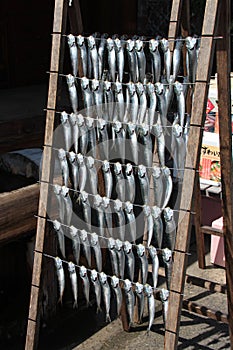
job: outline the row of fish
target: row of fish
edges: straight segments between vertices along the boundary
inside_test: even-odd
[[[186,66],[188,77],[188,82],[192,83],[195,81],[195,77],[199,51],[200,40],[195,37],[177,38],[175,42],[175,46],[173,54],[171,52],[169,42],[166,38],[153,38],[147,41],[145,37],[135,36],[131,38],[115,35],[111,38],[106,32],[102,35],[95,33],[86,38],[81,35],[75,36],[70,33],[67,37],[67,41],[69,49],[73,75],[82,77],[83,76],[96,79],[103,79],[106,75],[108,80],[115,82],[118,81],[122,83],[125,78],[125,66],[130,74],[126,77],[127,81],[138,82],[144,83],[146,77],[146,73],[150,72],[153,78],[153,82],[159,82],[162,80],[168,82],[172,79],[174,82],[180,71],[182,63],[182,49],[185,42],[186,50]]]
[[[88,306],[90,303],[90,280],[94,288],[97,306],[97,312],[102,310],[102,302],[103,302],[106,315],[106,322],[111,322],[110,314],[111,292],[111,286],[115,296],[117,313],[120,317],[123,297],[122,294],[122,287],[124,291],[126,299],[127,310],[129,321],[129,325],[132,326],[134,322],[133,318],[134,316],[134,309],[136,298],[138,299],[139,319],[140,323],[142,320],[145,303],[145,295],[148,299],[149,323],[147,330],[149,332],[153,323],[155,315],[155,310],[154,289],[149,284],[133,283],[128,279],[123,280],[114,275],[110,277],[103,272],[98,272],[94,269],[90,270],[83,266],[78,266],[79,271],[79,275],[82,281],[84,295]],[[68,268],[72,289],[74,301],[74,307],[78,307],[78,279],[76,269],[76,265],[72,262],[68,262]],[[62,302],[65,286],[65,273],[63,267],[62,260],[58,257],[54,258],[57,274],[59,286],[59,301]],[[167,289],[160,289],[160,298],[163,304],[163,309],[164,323],[166,322],[166,318],[168,306],[169,292]],[[88,277],[88,272],[89,270],[90,277]],[[109,285],[108,278],[111,280]]]

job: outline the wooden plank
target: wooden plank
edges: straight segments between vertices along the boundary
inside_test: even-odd
[[[216,235],[217,236],[222,237],[223,235],[223,231],[219,229],[213,228],[210,226],[202,226],[201,228],[201,232],[204,234]]]
[[[175,41],[173,40],[174,39],[178,36],[178,32],[180,27],[181,11],[182,11],[183,0],[173,0],[172,2],[172,6],[171,11],[169,28],[168,35],[168,39],[173,39],[170,41],[169,44],[170,50],[173,52],[175,44]]]
[[[198,263],[199,268],[204,269],[205,267],[205,251],[204,236],[201,230],[201,209],[202,211],[201,204],[201,193],[199,183],[200,183],[199,176],[197,178],[197,184],[195,196],[194,202],[195,200],[195,213],[196,213],[194,217],[195,231],[197,249],[197,253]]]
[[[226,272],[226,278],[228,302],[229,326],[231,349],[233,349],[233,266],[233,194],[232,190],[233,178],[232,147],[231,114],[231,101],[230,74],[231,70],[230,57],[230,25],[231,21],[230,14],[230,0],[223,0],[221,3],[221,16],[219,20],[218,34],[224,37],[217,42],[217,58],[218,88],[218,102],[219,124],[220,147],[221,161],[222,200],[223,210],[223,218],[224,224],[223,228],[226,262],[225,261]]]
[[[224,294],[228,293],[227,292],[227,286],[224,284],[222,284],[204,279],[196,276],[194,276],[187,274],[186,277],[186,283],[198,286],[206,289],[212,292],[216,292]]]

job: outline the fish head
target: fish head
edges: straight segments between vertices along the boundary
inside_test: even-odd
[[[84,88],[84,90],[88,88],[89,88],[89,79],[85,77],[82,77],[81,80],[81,86],[83,90]]]
[[[159,45],[159,41],[155,39],[151,39],[149,42],[149,50],[152,52],[156,52],[154,51],[158,50]]]
[[[80,153],[78,153],[77,156],[77,161],[79,165],[84,165],[84,158],[82,154]]]
[[[98,129],[102,130],[106,127],[107,123],[104,119],[100,118],[97,120],[97,125]]]
[[[145,253],[145,246],[142,244],[138,244],[137,247],[137,253],[141,258]]]
[[[64,149],[60,148],[58,151],[58,158],[61,160],[65,160],[66,158],[66,151]]]
[[[153,166],[152,171],[152,176],[156,178],[157,180],[161,175],[161,168],[157,166]]]
[[[114,122],[113,126],[115,130],[115,132],[119,133],[121,131],[122,127],[122,123],[119,121],[115,121],[117,122]]]
[[[147,297],[151,297],[153,294],[153,289],[149,284],[145,284],[144,287],[144,291],[147,296]]]
[[[62,186],[61,190],[61,194],[64,198],[65,197],[69,194],[69,188],[65,186]]]
[[[172,131],[175,137],[178,138],[182,136],[183,129],[181,125],[179,124],[174,124],[176,125],[172,126]]]
[[[142,40],[141,39],[137,39],[135,42],[135,47],[136,51],[140,52],[141,51],[143,50],[144,44]]]
[[[73,262],[71,261],[69,262],[68,263],[68,269],[71,274],[76,273],[75,266]]]
[[[74,163],[76,159],[76,154],[72,151],[68,153],[68,156],[71,163]]]
[[[162,168],[162,169],[164,176],[168,177],[171,176],[171,173],[169,168],[165,166]]]
[[[74,86],[75,86],[75,77],[73,75],[69,74],[66,76],[66,78],[68,87],[70,88]]]
[[[165,38],[164,38],[160,40],[161,47],[164,53],[168,51],[169,49],[169,41]]]
[[[103,161],[102,169],[105,173],[106,172],[110,171],[110,163],[106,160]]]
[[[156,138],[160,137],[163,132],[162,125],[159,123],[157,123],[153,125],[153,132],[155,136],[156,137],[158,137]]]
[[[189,50],[193,50],[197,42],[197,39],[194,37],[188,36],[187,38],[186,36],[185,42],[186,48]]]
[[[132,252],[132,245],[129,241],[125,241],[124,244],[123,248],[124,248],[125,253],[128,254],[131,250]]]
[[[125,172],[127,176],[130,176],[133,172],[133,167],[131,163],[127,163],[126,165]]]
[[[89,156],[88,156],[86,160],[87,164],[88,169],[89,168],[93,168],[95,164],[95,161],[93,157]]]
[[[122,43],[120,39],[118,38],[117,37],[114,41],[116,50],[119,52],[121,51],[122,47]]]
[[[88,200],[88,193],[85,191],[81,191],[80,193],[81,201],[83,202],[87,202]]]
[[[102,197],[98,194],[96,195],[94,195],[94,199],[93,204],[95,207],[100,207],[102,203]]]
[[[170,208],[168,207],[164,209],[163,212],[165,221],[170,221],[173,217],[173,210]]]
[[[109,207],[110,203],[110,199],[109,198],[104,196],[102,199],[102,205],[104,209],[105,207],[105,209]]]
[[[136,89],[139,96],[140,96],[144,93],[145,93],[144,85],[140,82],[138,82],[134,85],[136,85]]]
[[[76,124],[77,120],[77,114],[75,113],[71,113],[69,119],[71,123],[72,127],[73,126]]]
[[[168,300],[169,296],[169,290],[165,289],[166,288],[162,288],[160,291],[160,297],[162,302],[163,300],[163,302]]]
[[[56,267],[58,270],[63,268],[62,264],[62,260],[58,257],[55,257],[55,263]]]
[[[115,248],[115,239],[111,237],[108,239],[108,248],[111,249]]]
[[[64,123],[68,121],[69,117],[69,115],[64,111],[62,112],[61,113],[61,118],[60,116],[61,123]]]
[[[61,186],[57,184],[56,183],[53,187],[53,190],[56,195],[60,195],[61,193],[62,186]]]
[[[77,44],[80,46],[85,45],[85,40],[83,36],[82,35],[78,35],[77,38]]]
[[[77,122],[79,127],[83,126],[84,124],[84,118],[82,114],[78,114],[77,117]]]
[[[131,122],[130,121],[127,125],[127,129],[130,135],[131,135],[136,132],[136,125]]]
[[[127,88],[131,97],[132,96],[136,93],[136,88],[134,83],[133,82],[129,82],[128,84],[127,82]]]
[[[61,223],[56,220],[53,221],[53,226],[56,231],[59,231],[61,226]]]
[[[82,229],[80,232],[80,236],[83,242],[87,242],[88,240],[88,235],[86,230]]]
[[[116,238],[115,245],[116,243],[116,248],[119,252],[121,250],[123,246],[123,242],[121,240],[117,239]]]
[[[122,83],[118,82],[115,82],[114,85],[114,89],[117,94],[121,93],[122,91]]]
[[[144,213],[147,218],[151,213],[151,210],[149,206],[145,205],[144,204],[143,211]]]
[[[152,259],[157,255],[157,250],[154,246],[150,245],[148,249],[149,251],[149,253]]]
[[[156,94],[158,95],[162,95],[164,92],[164,85],[162,83],[158,82],[154,84]]]
[[[72,226],[69,227],[69,232],[71,236],[73,239],[77,237],[78,235],[78,229],[72,225]]]
[[[133,204],[131,202],[127,201],[126,203],[125,201],[125,208],[126,212],[130,214],[133,210]]]
[[[91,243],[91,245],[95,246],[96,245],[97,245],[99,240],[98,235],[94,232],[90,235],[91,239],[90,237]]]
[[[143,178],[144,177],[146,176],[146,167],[145,166],[141,164],[141,165],[138,166],[138,173],[139,177]]]
[[[87,277],[87,271],[86,267],[82,265],[82,266],[79,267],[79,272],[81,277]]]
[[[143,292],[144,287],[141,283],[137,282],[136,282],[135,286],[135,290],[137,294],[142,294]]]
[[[67,40],[69,47],[75,46],[75,39],[74,35],[70,34],[67,36]]]
[[[146,84],[148,94],[151,95],[153,95],[155,92],[155,85],[153,83],[149,82]]]
[[[151,210],[152,216],[156,219],[158,219],[160,217],[162,210],[157,206],[153,206]]]
[[[88,46],[90,49],[93,49],[96,45],[94,36],[90,35],[92,36],[90,36],[87,38]]]
[[[140,134],[143,136],[147,136],[149,133],[149,126],[145,124],[142,124],[139,129]]]
[[[115,288],[119,286],[119,278],[117,276],[113,275],[112,277],[111,275],[111,285],[114,289]]]
[[[165,248],[163,249],[162,250],[162,257],[165,262],[168,262],[172,260],[172,251],[170,249],[166,248]]]
[[[183,91],[183,84],[178,81],[177,80],[174,84],[174,90],[177,95],[180,95]]]
[[[128,279],[127,279],[123,281],[124,283],[124,289],[127,293],[128,292],[132,289],[132,284],[130,280]]]
[[[99,90],[100,86],[100,84],[99,80],[95,79],[92,79],[92,91],[96,91]]]
[[[130,39],[129,38],[126,42],[126,49],[130,52],[132,52],[134,49],[135,45],[135,41]]]
[[[122,167],[121,163],[117,162],[114,164],[114,172],[117,176],[118,175],[122,173]]]
[[[112,38],[108,38],[107,41],[107,48],[110,52],[111,51],[114,49],[114,40],[113,42]]]
[[[86,117],[86,125],[88,129],[92,129],[94,126],[94,119],[90,117]]]
[[[118,199],[117,198],[114,202],[114,209],[118,212],[122,210],[122,202]]]
[[[110,90],[111,92],[112,84],[112,83],[108,81],[104,81],[104,90],[109,92]]]
[[[97,281],[98,279],[98,272],[94,269],[92,269],[91,272],[90,277],[93,282]]]
[[[104,272],[100,272],[99,274],[99,278],[101,283],[104,284],[107,282],[107,276]]]

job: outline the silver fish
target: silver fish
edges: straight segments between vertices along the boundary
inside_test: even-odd
[[[121,158],[122,160],[122,162],[124,162],[125,156],[125,131],[121,122],[117,121],[113,123],[112,129],[113,135],[112,134],[113,142],[113,149],[115,150],[115,154],[111,156],[114,158]]]
[[[89,155],[86,159],[87,176],[88,182],[87,189],[88,187],[88,192],[89,192],[94,195],[96,195],[98,192],[97,188],[98,182],[98,178],[97,171],[95,165],[95,159],[90,156]]]
[[[72,225],[69,229],[69,233],[71,237],[72,243],[72,249],[76,264],[79,265],[80,253],[80,240],[78,232],[78,229],[73,226]]]
[[[86,224],[89,231],[91,231],[91,208],[88,196],[88,193],[84,191],[80,191],[80,197],[82,205],[83,213],[84,220]]]
[[[161,216],[161,212],[162,212],[160,208],[156,206],[153,206],[151,209],[152,216],[153,220],[153,238],[154,244],[157,248],[161,249],[162,248],[163,238],[163,222]]]
[[[96,136],[95,125],[95,121],[93,118],[87,117],[86,120],[86,124],[88,132],[88,154],[93,157],[96,158],[96,147],[97,143]]]
[[[167,314],[168,310],[169,294],[169,290],[162,288],[160,292],[160,297],[162,302],[163,308],[163,317],[164,325],[166,328]]]
[[[165,166],[165,167],[162,168],[163,176],[164,174],[165,186],[165,191],[163,203],[161,208],[164,209],[167,205],[170,199],[172,193],[173,185],[172,179],[171,177],[171,173],[169,168]]]
[[[145,86],[147,86],[147,90],[149,98],[148,118],[148,120],[145,118],[143,122],[150,125],[150,128],[156,121],[156,117],[157,113],[156,111],[157,101],[157,97],[155,93],[155,85],[150,82]]]
[[[71,116],[70,116],[64,111],[63,111],[60,118],[63,130],[64,136],[65,146],[65,150],[68,152],[72,144],[72,135],[71,124],[72,126]]]
[[[102,202],[103,200],[101,196],[97,194],[97,195],[94,196],[93,204],[93,208],[96,210],[97,220],[97,225],[96,230],[99,234],[99,235],[103,237],[104,236],[105,226],[105,221],[104,214],[102,206]]]
[[[69,176],[69,169],[67,160],[66,155],[66,151],[64,149],[60,148],[58,151],[58,158],[60,163],[60,167],[62,172],[63,183],[66,187],[68,186]]]
[[[98,140],[99,154],[102,160],[103,159],[108,159],[109,153],[109,143],[108,139],[107,122],[103,119],[98,119],[97,124],[98,136]]]
[[[105,33],[101,35],[101,39],[100,44],[98,50],[98,54],[99,72],[99,79],[102,79],[104,68],[104,62],[106,50],[106,39],[108,38],[108,34],[106,33]]]
[[[111,171],[110,164],[107,160],[104,160],[102,167],[102,169],[104,177],[105,189],[105,193],[106,197],[111,198],[112,191],[113,185],[113,179]]]
[[[91,253],[90,244],[88,238],[87,231],[85,230],[81,230],[80,233],[80,241],[82,244],[84,254],[87,261],[88,266],[90,267],[91,265]]]
[[[99,272],[103,271],[102,270],[102,252],[100,247],[98,235],[94,232],[90,235],[91,247],[92,247],[94,251],[95,258],[97,270]]]
[[[146,57],[144,51],[144,44],[142,40],[141,39],[137,39],[135,42],[135,50],[137,58],[138,68],[139,77],[138,78],[141,83],[143,83],[145,78],[146,66]]]
[[[124,281],[124,288],[126,299],[127,308],[129,319],[129,326],[132,326],[133,322],[134,311],[135,297],[132,288],[132,282],[127,279],[125,280]]]
[[[78,50],[76,44],[75,38],[74,35],[70,34],[67,37],[68,47],[69,45],[70,56],[72,68],[73,75],[76,77],[77,76],[78,68]]]
[[[89,303],[90,293],[90,286],[89,279],[87,275],[87,270],[85,266],[80,266],[79,269],[79,274],[83,282],[83,290],[87,305],[88,307],[90,303],[90,301]]]
[[[80,192],[84,191],[86,183],[87,177],[87,171],[86,166],[85,164],[83,155],[80,153],[78,154],[77,155],[77,160],[78,166],[79,182],[78,180],[79,186],[79,190]]]
[[[74,300],[74,302],[73,307],[76,308],[78,307],[78,302],[77,304],[78,296],[78,290],[77,275],[74,263],[70,261],[69,263],[68,261],[68,266],[69,274],[71,282],[72,289]]]
[[[130,112],[131,109],[130,96],[129,90],[126,88],[125,94],[126,92],[125,103],[125,108],[124,108],[125,110],[124,115],[123,122],[127,124],[127,123],[131,121],[131,117]]]
[[[92,89],[94,97],[95,106],[98,118],[102,118],[103,114],[103,90],[99,80],[93,79],[92,82]]]
[[[136,125],[129,122],[127,125],[127,133],[129,140],[130,146],[129,155],[127,158],[132,160],[137,166],[138,162],[138,146],[136,130]],[[129,148],[126,148],[126,152],[128,149]],[[127,153],[128,155],[128,152]]]
[[[114,89],[115,103],[116,103],[115,108],[113,121],[119,120],[118,121],[122,122],[124,121],[125,107],[124,98],[123,94],[122,83],[117,81],[114,85]]]
[[[98,277],[98,272],[94,269],[92,269],[90,273],[91,273],[90,277],[91,281],[93,284],[95,292],[96,299],[97,305],[97,313],[102,311],[101,306],[101,286]]]
[[[78,114],[77,119],[77,121],[79,129],[79,148],[80,152],[82,155],[86,155],[87,151],[88,143],[88,132],[87,127],[85,123],[84,118],[81,114]]]
[[[124,278],[125,262],[125,257],[123,249],[123,242],[121,240],[117,239],[116,238],[115,244],[115,248],[118,259],[119,275],[120,278]]]
[[[116,53],[117,63],[117,67],[118,73],[117,80],[122,83],[123,81],[124,63],[124,49],[125,43],[124,45],[123,41],[118,38],[117,38],[114,40]]]
[[[108,59],[109,70],[110,76],[110,80],[113,82],[115,82],[116,66],[116,55],[114,45],[114,41],[110,38],[108,38],[107,41]]]
[[[101,205],[104,213],[104,217],[106,222],[107,229],[110,237],[112,236],[112,229],[113,225],[112,224],[112,211],[110,203],[110,199],[108,197],[104,197],[103,196]]]
[[[129,38],[126,42],[126,48],[128,59],[129,68],[130,74],[130,80],[135,83],[138,81],[138,67],[137,58],[135,50],[135,41],[130,39]]]
[[[174,91],[176,96],[177,104],[177,108],[179,119],[179,123],[183,129],[184,126],[185,110],[185,98],[183,88],[183,84],[179,83],[181,82],[176,81],[174,84]]]
[[[135,280],[134,279],[135,262],[134,253],[133,255],[132,245],[129,241],[125,241],[123,247],[126,259],[126,264],[128,272],[128,275],[131,281]]]
[[[165,272],[167,288],[170,289],[170,285],[172,272],[173,259],[172,258],[172,251],[170,249],[166,248],[165,247],[162,251],[162,257],[165,267]]]
[[[80,81],[81,81],[81,86],[84,103],[84,108],[89,109],[94,105],[94,96],[92,91],[90,87],[89,80],[89,79],[84,76],[85,77],[82,77]]]
[[[139,99],[139,107],[137,120],[139,124],[145,123],[144,122],[147,110],[147,101],[145,89],[142,83],[141,82],[137,82],[139,83],[136,83],[136,89]]]
[[[140,151],[140,161],[148,167],[152,167],[152,160],[153,156],[152,143],[151,135],[149,129],[149,127],[150,126],[142,124],[138,129],[138,134],[139,140],[141,144]]]
[[[152,60],[152,65],[153,79],[155,83],[160,81],[161,73],[161,58],[159,50],[159,40],[155,39],[151,39],[149,42],[149,49],[151,54]]]
[[[173,68],[172,70],[174,79],[176,79],[180,69],[181,58],[183,45],[183,39],[181,38],[177,38],[175,45],[175,46],[172,59]]]
[[[125,169],[125,186],[126,188],[125,193],[125,197],[126,201],[128,201],[132,203],[134,203],[135,197],[136,188],[133,167],[131,163],[127,163]]]
[[[110,301],[111,293],[109,285],[107,279],[107,275],[103,272],[102,271],[99,275],[99,277],[103,292],[104,300],[106,315],[106,322],[111,322],[110,313]]]
[[[169,43],[167,39],[163,38],[160,42],[161,46],[164,56],[164,62],[165,74],[167,82],[169,82],[171,69],[171,54],[169,46]]]
[[[73,188],[76,192],[78,188],[78,166],[76,154],[73,151],[68,153],[68,158],[71,166],[72,178]]]
[[[157,253],[157,249],[153,246],[151,245],[148,250],[152,260],[152,272],[153,284],[153,288],[156,289],[157,287],[158,282],[159,266],[159,261]]]
[[[155,315],[155,303],[153,291],[152,287],[150,285],[146,284],[144,287],[144,290],[146,295],[148,299],[148,304],[149,318],[149,322],[147,330],[147,332],[148,334],[153,324]]]
[[[148,206],[144,206],[143,209],[144,214],[146,223],[147,235],[147,245],[149,248],[149,244],[150,246],[153,235],[153,219],[150,207]]]
[[[125,211],[127,223],[126,230],[126,239],[130,241],[131,242],[135,242],[136,238],[136,221],[133,209],[133,204],[128,201],[126,202],[125,203]]]
[[[116,188],[117,197],[118,197],[120,201],[124,202],[125,200],[125,181],[122,169],[122,167],[121,163],[117,162],[115,163],[114,164],[114,171],[116,182],[115,188]]]
[[[163,174],[160,167],[156,166],[153,166],[152,173],[153,184],[154,196],[154,204],[160,208],[162,208],[162,204],[164,188],[163,183]]]
[[[164,131],[161,124],[159,123],[155,123],[152,128],[152,132],[155,136],[157,147],[157,151],[160,164],[161,168],[165,166],[165,140]]]
[[[163,127],[166,127],[167,125],[167,106],[166,102],[164,85],[161,83],[156,83],[155,86],[155,92],[158,99],[158,109],[159,111],[162,124]]]
[[[75,82],[75,77],[73,75],[69,74],[66,77],[67,84],[68,88],[69,94],[70,99],[73,112],[76,113],[78,112],[78,97]]]
[[[59,286],[59,298],[58,302],[62,303],[63,294],[64,294],[65,283],[64,268],[63,270],[62,260],[58,257],[57,257],[53,260],[55,260],[55,265],[57,273],[58,280]]]
[[[138,168],[138,175],[140,187],[142,199],[143,204],[148,205],[149,203],[149,181],[146,168],[144,165],[139,165]]]
[[[98,54],[96,46],[96,44],[94,36],[89,36],[87,39],[88,45],[89,51],[90,49],[90,54],[93,70],[94,79],[100,79],[99,74],[99,63]]]
[[[183,177],[185,161],[186,152],[184,140],[182,136],[182,127],[178,124],[176,124],[172,129],[175,139],[175,144],[174,163],[174,168],[176,168],[177,173],[176,173],[172,175],[178,178],[178,179],[182,179]]]
[[[104,112],[103,117],[107,122],[107,120],[111,121],[113,120],[114,104],[114,97],[112,87],[112,83],[108,81],[104,81],[103,83],[104,99],[104,104],[103,108],[105,109],[105,114]],[[105,115],[106,113],[106,117]]]
[[[122,202],[118,199],[117,198],[114,202],[114,212],[116,213],[117,219],[117,224],[115,228],[115,232],[116,232],[115,236],[121,240],[124,241],[125,237],[125,216],[123,210]]]
[[[73,206],[72,201],[69,194],[69,188],[65,186],[62,186],[61,192],[61,196],[63,201],[64,209],[64,224],[70,226],[72,218],[73,210]]]
[[[64,202],[62,198],[61,193],[62,186],[56,184],[53,186],[53,190],[57,200],[58,204],[59,217],[62,224],[63,223],[64,223],[65,210],[64,206]]]
[[[79,76],[81,76],[81,75],[85,77],[87,76],[87,52],[85,44],[85,40],[83,36],[79,35],[77,37],[77,43],[80,50],[81,59],[82,67],[82,72],[79,72]]]
[[[78,145],[79,133],[79,129],[77,121],[77,115],[74,113],[73,112],[70,116],[70,123],[72,126],[72,138],[70,138],[70,144],[69,149],[71,145],[72,144],[71,139],[73,139],[73,142],[75,153],[78,153]]]
[[[166,208],[165,208],[163,212],[165,221],[165,234],[164,238],[165,242],[165,246],[173,251],[175,246],[176,234],[176,223],[174,217],[174,213],[172,209],[168,207]]]
[[[110,237],[107,242],[108,242],[108,250],[109,252],[113,275],[119,276],[118,267],[117,254],[115,248],[115,239],[114,239]]]
[[[61,252],[63,258],[65,258],[65,239],[64,232],[62,228],[61,223],[56,220],[53,221],[53,226],[56,232],[58,240],[60,252]]]
[[[144,292],[143,293],[144,286],[138,282],[136,282],[135,286],[135,290],[138,301],[138,309],[139,323],[143,322],[142,321],[143,314],[144,310],[145,299]]]
[[[186,117],[185,128],[184,126],[183,136],[185,147],[186,151],[187,150],[187,146],[189,133],[190,127],[190,119],[191,121],[190,115],[187,115]]]
[[[119,278],[114,275],[112,276],[111,277],[111,285],[114,291],[116,297],[117,307],[117,315],[120,316],[122,303],[122,293],[121,288],[119,284]]]
[[[130,121],[133,123],[137,123],[138,115],[138,108],[139,104],[138,97],[136,91],[136,87],[134,83],[130,82],[127,84],[127,88],[129,92],[130,100]]]
[[[141,279],[143,284],[145,284],[147,282],[148,270],[148,262],[146,254],[145,246],[142,244],[138,244],[137,247],[137,252],[139,259],[140,257],[141,267]]]
[[[185,42],[187,50],[186,57],[187,72],[189,80],[190,83],[192,84],[195,83],[196,78],[197,62],[197,53],[196,49],[197,39],[194,37],[192,37],[188,36],[187,38],[186,36]],[[193,88],[193,86],[191,85],[192,90]]]

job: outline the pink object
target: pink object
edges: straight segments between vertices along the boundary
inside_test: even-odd
[[[216,235],[211,235],[211,240],[210,259],[210,263],[224,267],[225,267],[225,258],[224,245],[224,241],[223,237],[215,236]],[[213,221],[212,223],[212,227],[218,229],[223,229],[223,217],[221,217],[218,219]]]

